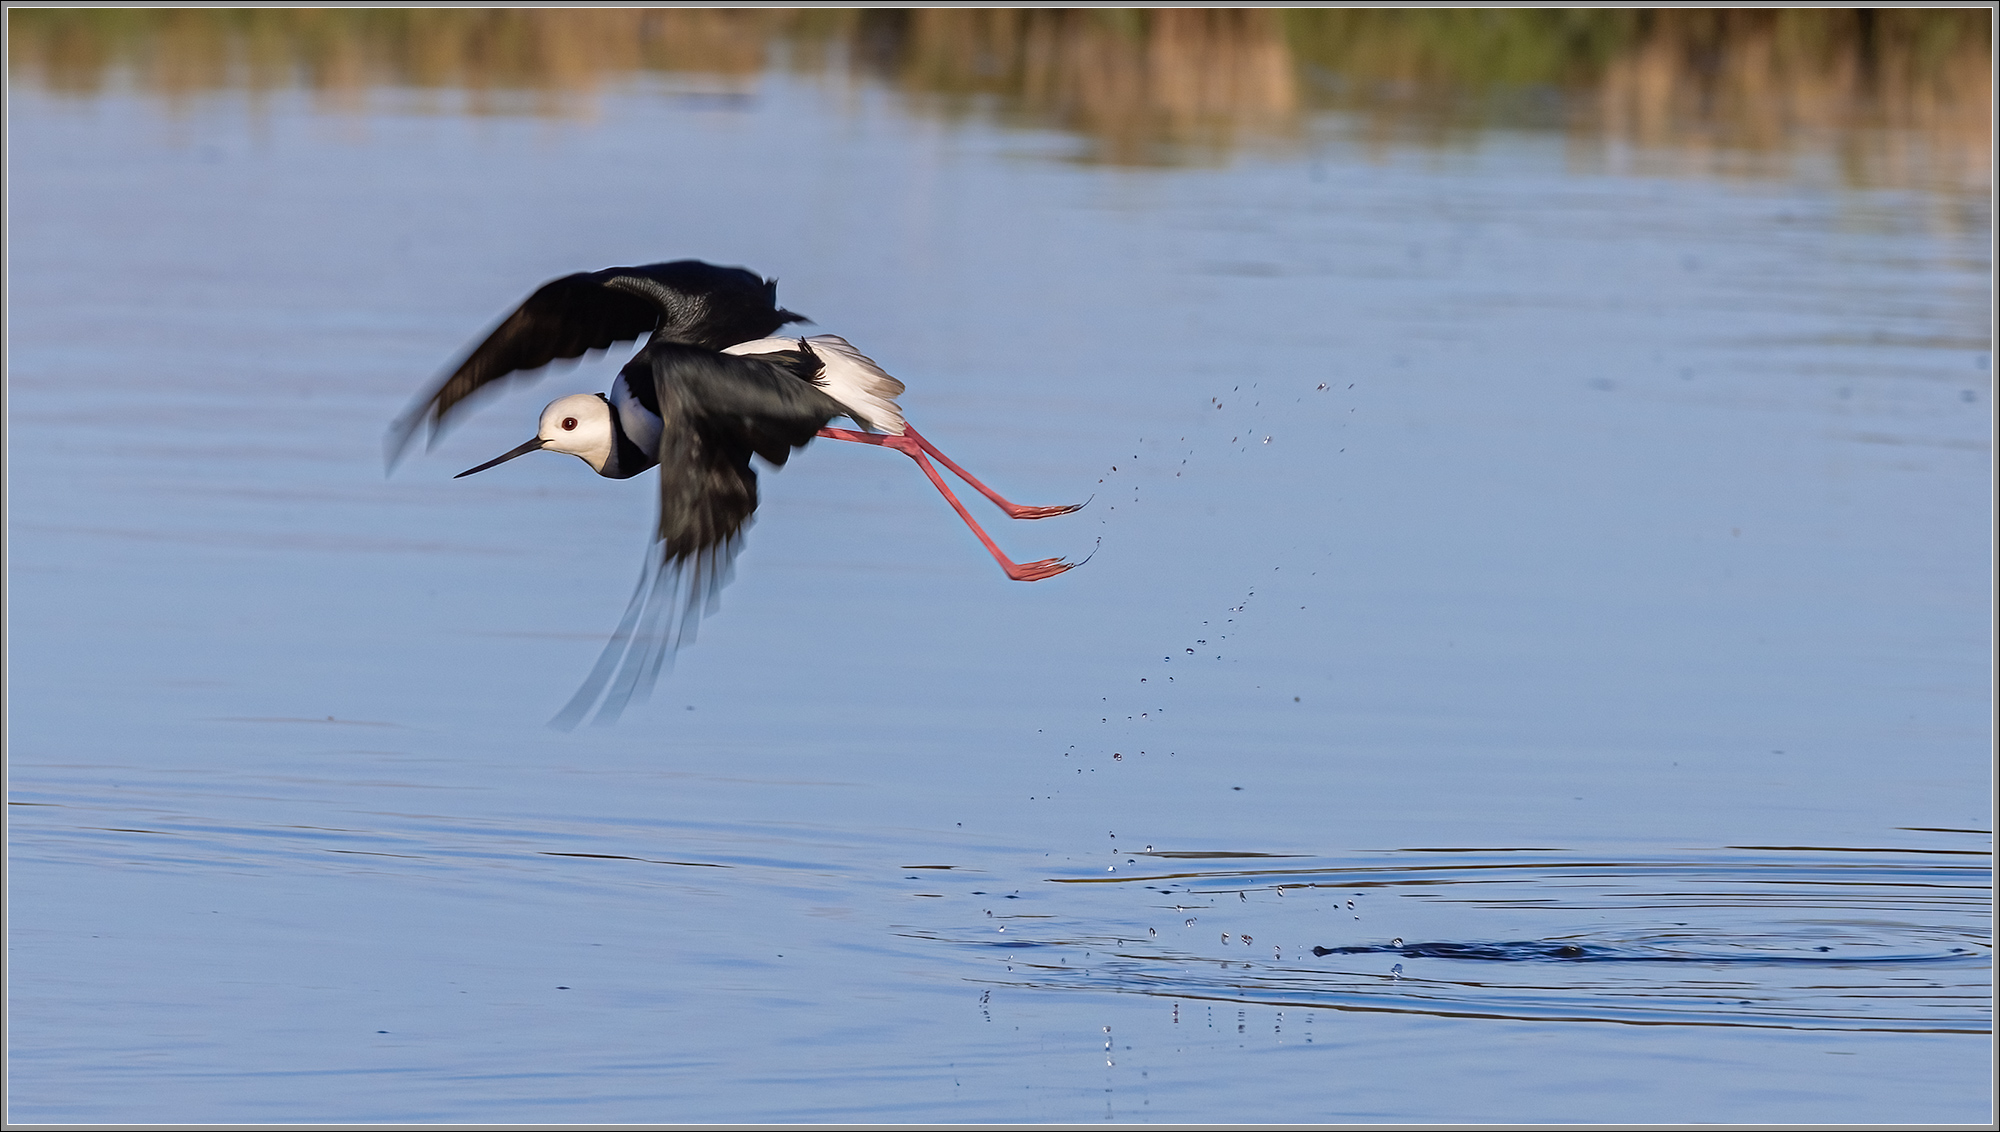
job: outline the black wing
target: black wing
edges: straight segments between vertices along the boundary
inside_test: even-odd
[[[393,465],[420,427],[428,426],[428,437],[436,439],[453,410],[470,396],[504,379],[658,331],[664,336],[718,348],[767,336],[779,327],[803,317],[775,306],[775,280],[764,280],[741,268],[722,268],[695,260],[577,273],[545,283],[462,358],[453,371],[391,426],[387,453]]]
[[[659,448],[661,506],[654,546],[620,625],[581,688],[552,723],[567,730],[596,706],[598,722],[612,722],[634,696],[643,697],[679,648],[692,643],[701,614],[714,611],[757,503],[756,475],[749,462],[753,453],[778,466],[845,408],[812,383],[821,363],[809,348],[741,357],[657,341],[623,371],[634,389],[649,376],[664,423]]]

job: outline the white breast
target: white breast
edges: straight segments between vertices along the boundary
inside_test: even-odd
[[[616,410],[619,422],[626,435],[640,450],[649,454],[657,453],[663,427],[661,419],[642,405],[632,393],[622,372],[614,383],[608,396],[611,406]]]
[[[824,391],[848,410],[849,414],[863,429],[899,435],[905,433],[906,425],[895,398],[905,391],[905,386],[842,338],[832,335],[817,335],[805,339],[825,365],[819,380]],[[726,347],[724,353],[744,355],[797,349],[799,338],[767,338]]]

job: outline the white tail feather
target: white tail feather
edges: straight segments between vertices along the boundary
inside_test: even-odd
[[[825,392],[849,410],[849,414],[863,429],[901,435],[907,427],[895,398],[905,391],[904,384],[888,374],[844,339],[833,335],[817,335],[804,339],[825,364],[819,380]],[[722,352],[743,355],[796,349],[800,340],[796,338],[768,338],[730,346]]]

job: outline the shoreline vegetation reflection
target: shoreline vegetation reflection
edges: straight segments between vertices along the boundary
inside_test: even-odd
[[[1202,164],[1298,142],[1315,112],[1344,111],[1365,143],[1453,147],[1496,125],[1563,131],[1579,163],[1698,175],[1792,175],[1816,161],[1845,186],[1985,193],[1991,186],[1991,13],[1986,9],[1289,9],[897,10],[607,9],[13,9],[7,14],[12,82],[67,97],[131,89],[181,111],[204,95],[308,90],[328,113],[370,111],[384,92],[438,112],[590,117],[602,92],[637,79],[675,77],[725,105],[754,98],[754,79],[772,69],[837,83],[881,85],[925,113],[1066,131],[1080,141],[1079,160],[1120,165]]]

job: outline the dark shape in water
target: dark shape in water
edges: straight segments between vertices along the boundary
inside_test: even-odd
[[[1734,963],[1837,964],[1940,961],[1964,957],[1968,952],[1958,947],[1942,953],[1853,956],[1781,954],[1746,951],[1735,953],[1678,953],[1642,947],[1625,948],[1602,945],[1547,941],[1510,941],[1478,943],[1441,942],[1344,946],[1331,948],[1316,946],[1311,949],[1316,958],[1330,955],[1391,954],[1406,958],[1432,958],[1489,961],[1580,961],[1675,963]],[[1823,954],[1832,950],[1823,946],[1813,949]]]

